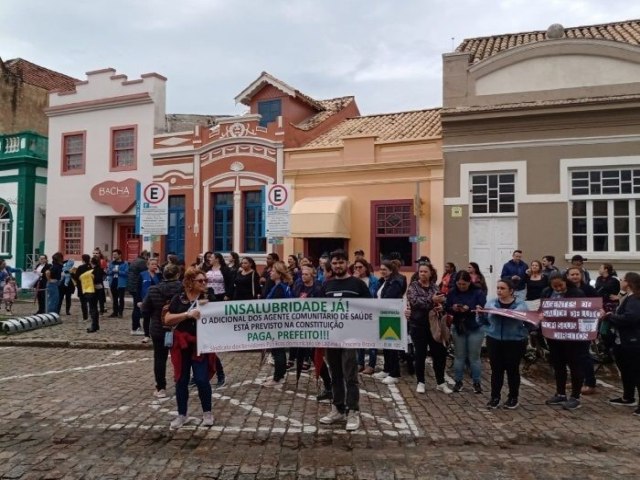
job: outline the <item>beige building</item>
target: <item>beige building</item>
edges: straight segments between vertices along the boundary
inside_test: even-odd
[[[443,146],[445,165],[444,205],[445,259],[466,265],[468,261],[477,261],[491,282],[496,279],[503,264],[515,248],[523,249],[526,261],[555,254],[558,266],[564,266],[575,253],[587,257],[589,270],[597,270],[600,262],[611,262],[620,271],[640,268],[640,75],[640,21],[634,21],[570,28],[554,25],[547,30],[464,40],[454,53],[444,55],[444,103],[442,112]]]
[[[293,184],[294,202],[291,213],[291,238],[285,240],[285,254],[302,253],[318,258],[320,254],[339,247],[346,248],[351,256],[356,249],[364,250],[366,258],[377,267],[382,259],[394,253],[400,254],[407,271],[415,267],[415,261],[422,255],[430,256],[435,265],[441,266],[444,260],[442,224],[443,172],[441,146],[440,109],[426,110],[357,117],[345,120],[303,147],[285,149],[283,177],[285,183]]]

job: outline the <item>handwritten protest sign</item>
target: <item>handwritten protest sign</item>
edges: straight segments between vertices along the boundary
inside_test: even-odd
[[[602,298],[561,298],[557,299],[542,299],[541,304],[541,311],[544,318],[541,324],[543,336],[549,339],[575,341],[595,340],[597,336],[598,317],[602,308]]]
[[[198,352],[203,353],[248,350],[283,347],[370,348],[405,350],[407,345],[406,322],[401,314],[403,307],[403,300],[379,299],[356,299],[307,298],[303,299],[258,300],[239,302],[211,302],[200,307],[201,317],[197,324]]]

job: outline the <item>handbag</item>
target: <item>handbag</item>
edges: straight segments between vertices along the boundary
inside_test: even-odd
[[[431,309],[429,312],[429,325],[430,331],[435,341],[442,344],[446,346],[449,344],[451,336],[450,330],[449,330],[445,316],[442,312]]]

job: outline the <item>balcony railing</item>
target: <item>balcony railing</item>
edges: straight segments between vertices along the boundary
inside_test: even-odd
[[[15,158],[21,156],[27,156],[47,160],[48,141],[46,137],[33,132],[22,132],[20,133],[5,135],[0,135],[0,159],[7,158]]]

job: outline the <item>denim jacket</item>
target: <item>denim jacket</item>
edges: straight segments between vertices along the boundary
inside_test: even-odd
[[[479,321],[484,326],[486,336],[497,340],[516,341],[523,341],[528,339],[529,331],[523,321],[494,314],[484,314],[479,316]],[[527,311],[528,309],[525,303],[516,299],[510,306],[509,309],[520,311]],[[486,308],[503,308],[497,298],[487,301]]]
[[[128,276],[128,263],[123,261],[121,262],[110,261],[107,270],[108,280],[110,285],[117,274],[117,288],[126,288],[127,284]],[[116,264],[118,266],[117,273],[115,268]]]

